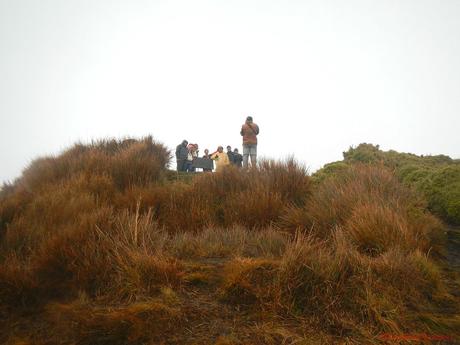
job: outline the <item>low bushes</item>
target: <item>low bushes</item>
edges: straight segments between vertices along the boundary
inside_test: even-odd
[[[430,156],[418,156],[413,154],[401,153],[392,150],[388,151],[381,151],[378,145],[366,144],[364,143],[343,153],[344,160],[340,162],[336,162],[325,165],[324,168],[317,171],[313,177],[315,181],[322,181],[328,176],[335,175],[351,164],[359,163],[372,164],[372,165],[379,164],[387,167],[394,171],[403,183],[413,188],[422,193],[427,200],[429,209],[435,214],[447,222],[454,224],[460,224],[460,160],[454,160],[449,157],[444,155]]]
[[[282,226],[291,230],[302,229],[309,230],[317,237],[327,239],[335,227],[340,226],[353,236],[356,245],[370,254],[374,252],[380,252],[385,248],[398,245],[414,248],[420,248],[425,251],[432,250],[436,252],[440,251],[442,246],[442,224],[434,217],[425,211],[426,203],[420,195],[402,184],[398,180],[390,171],[382,166],[376,167],[365,165],[351,165],[340,174],[332,176],[323,181],[316,189],[312,196],[302,208],[289,207],[282,217]]]
[[[79,144],[61,156],[37,161],[26,170],[23,176],[3,191],[0,200],[0,319],[0,341],[14,343],[25,333],[24,342],[46,343],[45,332],[55,334],[49,343],[109,344],[176,343],[188,337],[189,343],[208,343],[213,331],[217,342],[229,339],[236,343],[254,339],[275,343],[279,339],[305,339],[305,328],[327,338],[354,337],[368,340],[380,332],[435,331],[453,332],[460,323],[454,315],[458,310],[458,300],[451,295],[445,278],[436,260],[443,247],[443,231],[441,222],[426,210],[427,203],[420,193],[404,184],[384,165],[341,164],[312,182],[304,167],[290,159],[281,162],[263,161],[258,168],[245,171],[230,168],[218,173],[196,175],[188,181],[171,181],[171,173],[166,170],[169,153],[164,147],[147,138],[142,140],[106,141],[86,146]],[[188,329],[200,329],[191,336]],[[456,176],[448,169],[445,176]]]

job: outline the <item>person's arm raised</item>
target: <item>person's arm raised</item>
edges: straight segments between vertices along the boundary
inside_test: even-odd
[[[211,159],[215,159],[217,155],[218,151],[216,151],[212,153],[211,152],[210,157]]]

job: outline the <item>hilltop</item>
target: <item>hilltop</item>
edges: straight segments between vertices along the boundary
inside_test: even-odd
[[[219,173],[197,174],[181,180],[168,167],[172,153],[164,146],[148,137],[139,140],[101,140],[87,145],[77,144],[55,157],[40,158],[31,163],[14,183],[4,186],[0,196],[0,342],[6,344],[289,344],[380,344],[383,335],[430,334],[458,339],[460,326],[459,274],[451,268],[446,225],[434,213],[450,221],[451,213],[440,213],[424,189],[410,183],[402,165],[394,166],[382,159],[364,161],[349,152],[343,162],[331,164],[312,176],[295,160],[261,162],[257,168],[246,171],[229,168]],[[429,169],[444,171],[444,162],[433,162]],[[448,162],[449,168],[459,162]]]

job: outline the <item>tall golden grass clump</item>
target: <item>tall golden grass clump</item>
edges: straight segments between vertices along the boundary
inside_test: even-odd
[[[442,267],[443,243],[442,224],[426,210],[425,201],[416,193],[401,185],[391,171],[379,166],[354,165],[314,186],[305,168],[290,158],[282,162],[264,161],[256,168],[246,171],[230,168],[218,173],[199,174],[186,181],[171,178],[175,174],[167,170],[171,153],[148,137],[140,140],[107,140],[85,145],[79,144],[59,156],[35,161],[24,171],[23,176],[2,190],[0,202],[0,342],[7,344],[139,344],[143,343],[202,344],[277,344],[294,342],[315,343],[374,343],[380,333],[441,332],[454,336],[459,323],[457,298],[451,294],[451,281],[447,281]]]
[[[311,190],[311,184],[305,168],[300,166],[294,159],[290,158],[282,162],[268,161],[263,161],[257,169],[245,171],[230,167],[221,172],[214,174],[202,174],[197,176],[189,183],[178,181],[165,185],[159,184],[144,188],[134,188],[124,194],[121,200],[115,201],[123,207],[131,206],[134,210],[137,200],[141,200],[141,209],[146,210],[151,209],[159,223],[170,231],[198,231],[210,225],[223,226],[230,226],[234,224],[244,225],[249,228],[261,228],[277,222],[286,204],[303,205]]]

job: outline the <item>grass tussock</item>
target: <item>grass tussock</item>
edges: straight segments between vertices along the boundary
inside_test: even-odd
[[[259,307],[268,307],[274,301],[274,292],[271,285],[266,283],[274,280],[277,270],[278,262],[273,260],[246,258],[236,258],[226,265],[221,299],[225,302],[238,306],[248,307],[256,305]]]
[[[325,180],[316,188],[315,192],[302,208],[290,207],[282,217],[282,226],[293,231],[297,229],[310,230],[315,236],[325,239],[331,238],[337,226],[345,228],[346,233],[351,235],[355,244],[370,255],[376,254],[392,246],[400,246],[410,248],[421,248],[425,253],[429,250],[438,251],[442,245],[442,223],[426,211],[426,203],[420,195],[399,182],[392,172],[382,166],[354,165],[345,170],[341,174]]]
[[[314,175],[314,179],[317,181],[323,180],[329,176],[339,173],[354,164],[381,164],[391,169],[405,185],[415,189],[422,194],[427,200],[429,209],[435,214],[451,224],[460,224],[460,160],[451,158],[445,155],[427,156],[418,156],[413,154],[397,152],[393,150],[387,151],[382,151],[378,145],[363,143],[355,147],[350,147],[348,151],[343,152],[343,161],[335,162],[327,164]]]
[[[169,151],[149,138],[139,140],[104,141],[87,145],[77,145],[60,156],[36,160],[16,182],[3,189],[0,202],[0,343],[90,344],[189,343],[275,344],[292,342],[307,343],[373,343],[379,333],[438,332],[455,335],[460,326],[458,297],[452,294],[452,286],[441,266],[444,245],[442,223],[427,211],[425,198],[400,182],[393,172],[382,166],[357,165],[345,166],[313,185],[306,170],[292,159],[280,162],[263,161],[257,168],[245,171],[230,168],[215,174],[199,174],[185,181],[177,181],[168,170]]]
[[[124,306],[111,308],[95,306],[81,298],[67,304],[55,303],[50,305],[46,308],[45,315],[48,321],[60,335],[65,334],[65,339],[55,337],[55,341],[66,342],[71,342],[75,339],[79,339],[79,344],[95,345],[124,344],[130,343],[134,344],[149,341],[161,341],[161,335],[167,332],[171,332],[180,325],[183,317],[179,308],[168,305],[160,301],[145,301]]]

